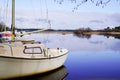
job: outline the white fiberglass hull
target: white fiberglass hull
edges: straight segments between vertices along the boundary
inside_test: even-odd
[[[31,75],[41,73],[47,72],[58,68],[63,65],[67,57],[67,53],[64,54],[59,56],[48,58],[39,58],[41,59],[37,58],[36,59],[32,58],[24,58],[8,57],[3,57],[3,56],[1,57],[0,55],[0,79],[4,79],[9,78],[19,77]]]
[[[9,78],[19,77],[31,75],[39,73],[42,73],[50,71],[55,69],[58,68],[63,65],[67,57],[68,50],[66,49],[62,49],[56,48],[54,49],[50,48],[46,48],[43,44],[39,43],[34,43],[32,40],[32,43],[28,43],[28,40],[26,44],[25,42],[27,41],[21,42],[22,41],[17,42],[17,41],[15,42],[11,42],[8,44],[0,44],[0,79],[4,79]]]

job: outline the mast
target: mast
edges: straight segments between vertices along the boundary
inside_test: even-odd
[[[12,0],[12,22],[11,26],[12,32],[12,41],[16,40],[15,39],[15,0]]]

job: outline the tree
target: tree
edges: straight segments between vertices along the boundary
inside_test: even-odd
[[[78,9],[81,5],[90,1],[91,2],[97,6],[101,6],[104,7],[113,0],[53,0],[59,4],[61,4],[65,1],[70,1],[71,3],[75,3],[77,5],[73,8],[72,12],[73,10],[73,12]],[[116,0],[114,1],[120,2],[120,0]]]
[[[120,30],[120,26],[118,26],[114,28],[117,30]]]
[[[0,32],[7,30],[8,30],[10,29],[6,26],[4,22],[0,22]]]
[[[115,31],[120,32],[120,26],[118,26],[114,28]]]

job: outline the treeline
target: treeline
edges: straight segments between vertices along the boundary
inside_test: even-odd
[[[92,29],[88,27],[89,28],[81,28],[74,30],[74,33],[77,34],[83,34],[83,32],[87,32],[94,31]]]
[[[120,32],[120,26],[117,26],[113,28],[108,27],[101,30],[92,30],[92,29],[88,27],[89,28],[81,28],[73,30],[59,30],[49,29],[46,31],[63,31],[74,32],[76,34],[83,34],[85,32],[92,32],[96,31],[103,32]],[[11,30],[12,29],[8,27],[4,22],[0,22],[0,32],[5,31]],[[26,31],[30,31],[39,30],[37,29],[22,29],[16,28],[16,30],[21,31],[21,30]]]
[[[96,32],[94,31],[103,32],[120,32],[120,26],[116,26],[115,28],[111,28],[109,27],[99,30],[92,30],[92,29],[88,27],[89,28],[81,28],[74,30],[74,33],[77,34],[83,34],[85,32]]]
[[[108,27],[103,30],[107,32],[109,32],[107,31],[112,32],[120,32],[120,26],[115,26],[117,27],[113,28]]]

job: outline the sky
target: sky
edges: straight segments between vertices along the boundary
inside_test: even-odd
[[[119,26],[120,24],[120,0],[111,0],[104,8],[101,6],[97,6],[89,0],[88,1],[88,2],[81,4],[78,8],[78,9],[73,12],[72,11],[77,4],[82,1],[85,1],[83,0],[76,0],[77,3],[75,3],[74,0],[72,0],[73,2],[72,2],[69,0],[65,0],[61,3],[63,4],[59,4],[61,0],[15,0],[15,9],[16,11],[15,16],[16,20],[15,25],[17,28],[47,28],[51,26],[52,29],[71,29],[86,28],[88,27],[92,29],[103,29],[107,27],[111,27]],[[9,27],[11,24],[11,1],[13,0],[0,0],[0,22],[5,22]],[[51,21],[50,22],[51,25],[49,25],[47,21]],[[94,0],[96,2],[100,0]],[[109,0],[103,0],[104,2]],[[8,8],[7,6],[8,4]]]

